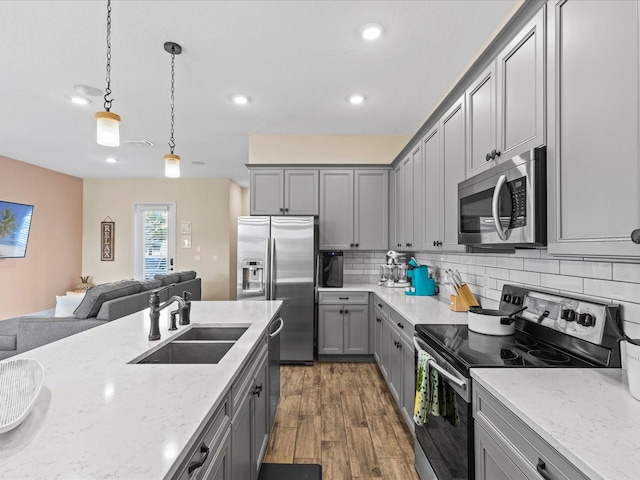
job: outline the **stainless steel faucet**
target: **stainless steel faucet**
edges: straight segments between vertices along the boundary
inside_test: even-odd
[[[171,284],[152,291],[149,298],[150,315],[151,325],[148,339],[151,341],[159,340],[161,337],[159,327],[159,323],[160,311],[166,308],[174,302],[178,302],[179,306],[178,313],[180,316],[185,306],[185,302],[180,296],[174,295],[161,305],[160,300],[159,293],[168,288],[176,284]]]

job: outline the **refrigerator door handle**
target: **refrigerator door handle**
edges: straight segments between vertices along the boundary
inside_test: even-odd
[[[276,251],[275,238],[272,238],[271,241],[270,264],[269,267],[269,283],[270,281],[269,298],[271,300],[275,300],[275,255]]]
[[[266,299],[268,299],[270,285],[268,276],[263,274],[262,291]],[[266,237],[265,248],[265,263],[268,267],[269,263],[270,240],[270,239]]]

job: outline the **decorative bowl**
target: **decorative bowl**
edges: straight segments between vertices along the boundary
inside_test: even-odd
[[[42,387],[44,374],[43,366],[35,359],[18,359],[0,362],[0,433],[4,433],[18,426],[26,417],[33,407]]]

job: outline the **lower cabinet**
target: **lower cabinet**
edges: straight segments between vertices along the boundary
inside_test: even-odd
[[[203,478],[207,480],[232,480],[231,471],[231,461],[230,457],[231,447],[231,427],[228,427],[225,435],[213,457],[210,467]]]
[[[246,376],[239,379],[232,388],[237,402],[234,406],[234,413],[231,423],[231,478],[249,480],[256,480],[266,449],[269,432],[268,419],[268,395],[269,391],[267,383],[268,373],[267,351],[263,350],[259,355],[258,359],[249,369]]]
[[[521,420],[510,410],[479,384],[474,383],[473,395],[475,462],[476,480],[525,479],[535,480],[541,478],[557,480],[588,480],[586,476]]]
[[[415,350],[413,346],[412,338],[414,331],[414,326],[395,311],[382,302],[376,297],[374,301],[376,308],[374,319],[375,336],[374,349],[374,357],[386,381],[391,394],[403,416],[409,429],[414,433],[415,427],[413,419],[413,413],[415,398]]]
[[[318,304],[318,355],[369,355],[369,309],[368,304],[357,304],[346,303],[342,304]]]

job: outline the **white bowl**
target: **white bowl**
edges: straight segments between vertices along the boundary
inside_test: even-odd
[[[0,362],[0,433],[4,433],[18,426],[26,417],[33,407],[42,387],[44,372],[42,365],[38,361],[31,359],[18,359]]]

